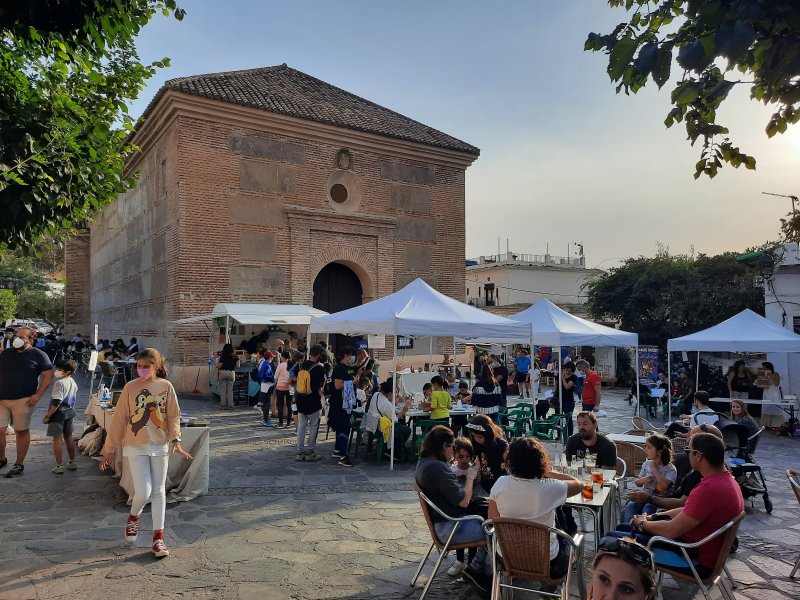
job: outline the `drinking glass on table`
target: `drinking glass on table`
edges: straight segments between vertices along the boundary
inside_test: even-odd
[[[593,500],[593,483],[591,475],[585,475],[582,480],[583,486],[581,495],[584,500]]]

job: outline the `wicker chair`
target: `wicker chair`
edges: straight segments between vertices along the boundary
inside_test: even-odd
[[[789,468],[786,473],[788,479],[791,487],[799,503],[800,501],[800,473]],[[800,554],[798,557],[790,574],[790,578],[793,578],[800,567]]]
[[[622,491],[626,486],[627,481],[637,477],[646,458],[645,450],[642,447],[632,443],[619,441],[615,442],[618,458],[622,460],[626,466],[626,474],[618,479],[621,486],[619,499],[622,506],[624,500]]]
[[[524,589],[513,585],[513,581],[503,582],[503,578],[535,581],[548,586],[554,586],[563,583],[561,594],[537,591],[540,596],[557,597],[565,600],[569,598],[569,578],[575,558],[580,559],[582,554],[583,534],[577,534],[574,538],[560,530],[526,520],[507,518],[497,518],[484,522],[484,529],[492,542],[493,581],[491,599],[495,600],[500,597],[501,588]],[[568,566],[565,575],[558,579],[550,579],[550,545],[551,533],[566,540],[570,547]],[[585,591],[581,584],[580,597],[586,597]],[[498,552],[502,555],[502,560],[498,556]],[[579,581],[582,582],[579,569]]]
[[[632,418],[632,424],[635,429],[645,430],[655,432],[662,432],[664,429],[656,426],[650,422],[646,419],[640,416],[636,416]]]
[[[458,518],[451,517],[442,512],[438,507],[425,496],[418,484],[414,481],[412,489],[417,493],[422,511],[432,539],[431,545],[420,563],[418,568],[409,585],[415,586],[417,580],[434,547],[440,552],[432,572],[420,596],[420,600],[424,598],[432,582],[438,571],[442,561],[449,551],[472,548],[487,547],[486,539],[480,541],[462,544],[452,544],[451,541],[460,523],[471,520],[476,520],[482,523],[483,519],[476,515],[469,515]],[[456,523],[448,539],[443,544],[436,533],[431,515],[431,509],[445,519]]]
[[[675,578],[695,583],[700,589],[707,600],[711,600],[710,592],[714,586],[718,585],[723,599],[728,600],[734,600],[734,595],[732,591],[727,589],[723,577],[723,571],[729,578],[732,589],[736,589],[736,583],[726,566],[726,562],[737,534],[739,526],[746,513],[743,511],[736,517],[705,538],[694,543],[686,543],[659,536],[652,537],[647,544],[647,548],[652,551],[655,544],[673,551],[682,555],[692,573],[691,575],[656,563],[655,568],[658,573],[657,590],[660,590],[664,572]],[[699,547],[720,536],[724,536],[718,557],[710,575],[704,579],[699,576],[687,551]]]

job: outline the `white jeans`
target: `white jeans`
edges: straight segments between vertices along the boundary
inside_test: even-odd
[[[157,456],[127,456],[125,459],[132,475],[134,490],[130,513],[137,516],[141,515],[146,502],[151,501],[152,525],[154,530],[163,530],[165,519],[166,493],[165,487],[169,454]]]

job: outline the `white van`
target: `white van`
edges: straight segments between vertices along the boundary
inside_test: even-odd
[[[10,319],[5,322],[5,327],[12,327],[16,328],[23,327],[30,327],[32,328],[37,326],[36,322],[32,320],[28,319]]]

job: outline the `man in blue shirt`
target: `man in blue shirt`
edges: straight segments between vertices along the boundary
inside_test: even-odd
[[[530,378],[531,360],[526,349],[520,347],[515,357],[516,368],[515,377],[515,383],[517,384],[520,398],[524,398],[527,390],[527,397],[531,398],[530,391]]]
[[[8,464],[5,454],[7,429],[12,416],[16,435],[16,447],[17,457],[12,469],[7,473],[5,477],[15,477],[23,474],[24,468],[23,464],[30,444],[30,418],[34,408],[53,379],[52,365],[47,355],[42,351],[33,347],[34,332],[29,328],[20,327],[12,343],[12,347],[0,353],[0,470]]]

